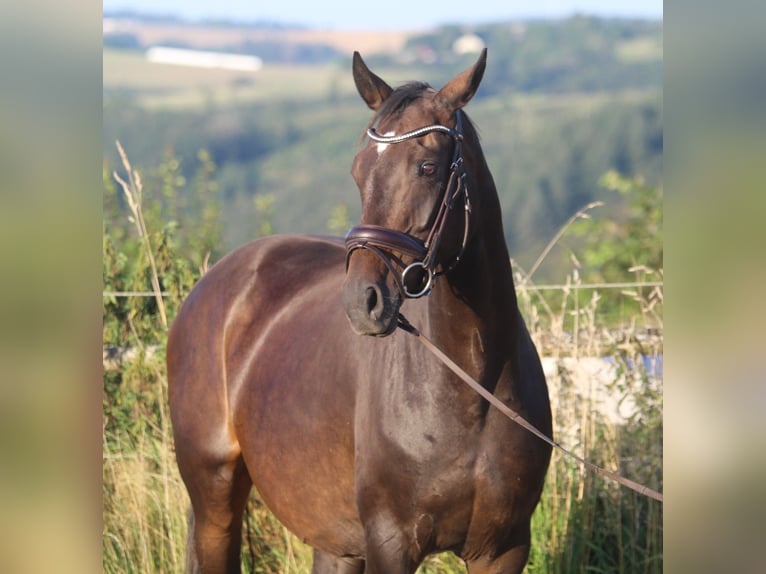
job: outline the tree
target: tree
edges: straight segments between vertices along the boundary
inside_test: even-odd
[[[663,270],[662,188],[648,185],[641,177],[628,178],[612,169],[600,178],[599,185],[624,197],[620,208],[613,218],[591,219],[581,219],[573,223],[569,231],[570,235],[583,241],[576,251],[581,268],[580,272],[584,282],[598,283],[633,282],[661,282]],[[632,308],[636,302],[645,317],[648,311],[657,312],[656,305],[662,301],[661,291],[651,286],[638,286],[633,290],[606,289],[601,293],[602,309],[607,316],[617,314],[624,316],[628,305]]]
[[[584,240],[579,258],[582,264],[584,276],[593,281],[606,281],[611,282],[628,281],[634,278],[635,268],[642,267],[649,271],[661,273],[663,265],[662,200],[662,188],[647,185],[641,177],[628,178],[613,170],[602,176],[598,183],[604,188],[625,197],[624,206],[614,219],[581,219],[572,225],[571,234]]]

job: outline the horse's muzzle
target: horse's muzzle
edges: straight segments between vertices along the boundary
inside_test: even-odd
[[[402,300],[401,296],[396,287],[385,280],[385,275],[376,281],[367,280],[355,274],[348,274],[344,282],[342,292],[342,303],[348,319],[354,332],[361,335],[386,336],[392,333],[396,328],[398,315]]]

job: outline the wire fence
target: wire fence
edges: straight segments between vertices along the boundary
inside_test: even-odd
[[[599,289],[620,289],[644,287],[663,287],[663,281],[638,281],[640,282],[586,283],[556,284],[540,284],[542,285],[524,284],[516,285],[516,290],[521,291],[526,290],[530,291],[561,290],[567,289],[574,290]],[[103,291],[103,297],[114,297],[118,298],[133,297],[154,297],[155,293],[151,291]],[[172,293],[163,290],[159,295],[168,296]]]
[[[516,285],[516,290],[531,290],[535,291],[573,289],[571,290],[594,289],[602,289],[617,288],[621,289],[637,287],[663,287],[663,281],[644,281],[642,282],[587,283],[555,284],[529,285]]]
[[[103,291],[103,298],[110,297],[124,298],[133,297],[154,297],[156,294],[150,291]],[[172,294],[169,292],[163,291],[159,293],[162,296],[169,296]]]

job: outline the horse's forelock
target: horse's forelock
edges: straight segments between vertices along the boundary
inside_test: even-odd
[[[391,116],[401,112],[405,109],[412,103],[420,99],[426,90],[431,89],[430,85],[424,82],[409,82],[395,89],[390,96],[386,99],[367,125],[367,129]]]

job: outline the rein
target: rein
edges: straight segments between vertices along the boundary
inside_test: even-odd
[[[623,477],[617,473],[603,468],[589,461],[566,449],[539,430],[518,413],[506,405],[469,375],[429,340],[400,313],[398,319],[398,327],[411,334],[435,356],[476,392],[504,415],[548,444],[574,459],[596,473],[619,483],[635,491],[663,503],[663,494],[629,479]]]
[[[406,298],[419,298],[429,294],[437,277],[451,271],[462,258],[468,241],[471,208],[462,153],[462,110],[457,110],[455,129],[437,124],[427,126],[398,135],[386,136],[378,134],[374,128],[367,129],[368,138],[378,143],[395,144],[436,132],[445,133],[454,139],[455,145],[450,168],[450,176],[445,188],[433,223],[425,242],[409,234],[375,225],[362,224],[352,227],[346,235],[346,269],[352,253],[358,249],[367,249],[376,254],[390,271],[402,296]],[[448,213],[452,210],[455,200],[462,194],[464,202],[464,232],[460,249],[450,264],[438,272],[436,259]],[[408,265],[392,252],[397,252],[411,257],[415,260]],[[395,264],[404,270],[398,273]]]

